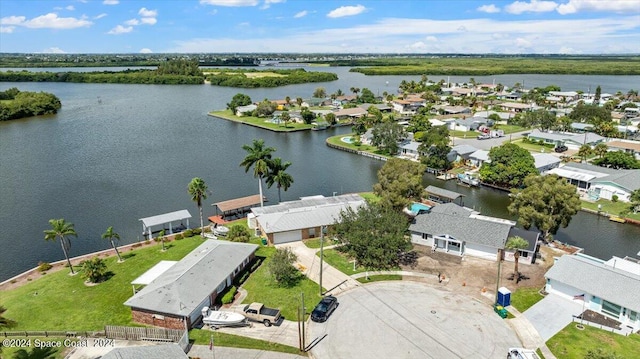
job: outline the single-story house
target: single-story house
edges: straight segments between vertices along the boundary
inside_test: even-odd
[[[143,324],[174,329],[189,329],[200,320],[203,307],[212,305],[218,295],[226,288],[232,285],[234,279],[253,259],[258,246],[254,244],[215,240],[207,240],[177,263],[161,271],[142,274],[151,281],[146,286],[131,297],[124,304],[131,307],[133,321]]]
[[[118,347],[114,348],[104,355],[99,358],[103,359],[142,359],[146,358],[161,359],[188,359],[189,357],[180,347],[178,344],[172,343],[171,344],[149,345],[138,345],[126,347]]]
[[[268,243],[273,245],[297,241],[320,236],[322,226],[332,226],[339,218],[340,212],[349,208],[355,211],[360,207],[366,205],[364,198],[357,194],[347,194],[339,196],[325,197],[321,195],[315,196],[303,197],[299,200],[283,202],[275,205],[251,208],[252,212],[255,217],[255,228],[259,235],[267,239]]]
[[[436,186],[430,185],[425,188],[427,195],[427,199],[433,202],[440,203],[447,203],[454,202],[459,199],[461,203],[463,195],[457,192],[438,187]]]
[[[588,132],[581,134],[557,132],[545,132],[535,129],[526,136],[529,140],[542,141],[548,144],[552,144],[557,147],[557,146],[564,145],[571,149],[579,149],[584,144],[590,145],[592,148],[598,144],[607,140],[603,137],[594,133]]]
[[[489,153],[489,151],[485,150],[478,150],[469,155],[469,160],[472,165],[476,167],[481,167],[483,163],[488,162],[490,162]]]
[[[418,149],[420,145],[420,142],[419,142],[407,140],[399,143],[399,155],[409,157],[414,159],[419,157],[419,153]]]
[[[355,95],[345,95],[337,96],[333,103],[336,104],[343,105],[348,103],[357,101],[357,95],[353,94]]]
[[[633,154],[636,159],[640,160],[640,141],[622,140],[614,140],[616,141],[611,141],[607,143],[609,150],[614,151],[623,151],[628,153]]]
[[[513,117],[512,113],[506,112],[500,112],[494,111],[488,110],[490,111],[478,111],[474,113],[474,117],[478,117],[489,118],[489,116],[493,115],[497,115],[500,119],[502,121],[506,121]]]
[[[528,247],[523,249],[518,250],[520,255],[519,259],[519,263],[534,264],[541,244],[540,236],[540,232],[531,230],[527,230],[516,227],[511,227],[508,238],[517,236],[521,237],[529,243]],[[514,254],[516,250],[509,250],[505,249],[503,259],[507,261],[515,262]]]
[[[251,113],[257,109],[257,105],[253,104],[251,104],[244,106],[240,106],[236,107],[236,116],[240,117],[243,116],[247,115]]]
[[[579,93],[574,91],[551,91],[550,90],[549,95],[561,98],[563,102],[569,102],[580,99],[579,98]]]
[[[354,108],[340,109],[334,112],[335,117],[339,120],[360,118],[367,115],[368,114],[367,110],[365,110],[359,107]]]
[[[523,112],[531,110],[534,106],[532,104],[516,102],[504,102],[499,105],[503,111],[519,112]]]
[[[479,117],[470,117],[468,118],[455,118],[448,121],[449,128],[450,130],[465,131],[475,131],[479,129],[483,125],[487,124],[488,121],[487,118]]]
[[[479,150],[471,145],[463,144],[452,147],[451,151],[455,153],[456,155],[456,161],[462,161],[466,162],[466,161],[470,160],[470,155]]]
[[[432,112],[439,113],[445,115],[470,115],[473,113],[472,112],[471,108],[463,106],[438,105],[432,107]]]
[[[587,191],[590,198],[594,200],[601,198],[612,200],[613,196],[617,196],[619,201],[628,202],[632,192],[640,188],[640,170],[619,170],[582,163],[568,163],[564,166],[555,168],[547,172],[547,174],[555,174],[561,177],[566,178],[568,182],[578,187],[578,190]]]
[[[554,168],[558,168],[561,163],[561,159],[558,157],[550,154],[544,153],[534,153],[532,155],[534,159],[534,164],[539,173],[543,173],[548,171]]]
[[[627,327],[634,332],[640,330],[640,264],[636,261],[614,257],[607,261],[581,254],[577,255],[564,255],[556,259],[554,264],[545,275],[547,283],[545,289],[549,293],[553,293],[574,300],[580,300],[584,302],[584,308],[611,318],[619,322],[621,327]]]
[[[357,106],[363,109],[368,111],[368,109],[372,106],[376,108],[382,112],[383,113],[387,113],[392,112],[393,108],[386,104],[378,104],[364,103]]]
[[[593,130],[595,126],[587,123],[573,122],[570,126],[573,131],[579,133],[589,132]]]
[[[498,260],[502,254],[506,241],[509,236],[510,230],[513,225],[507,221],[501,222],[471,217],[475,212],[467,208],[459,206],[453,203],[437,204],[427,213],[417,215],[409,227],[412,243],[428,246],[435,250],[463,256],[468,255],[494,260]]]

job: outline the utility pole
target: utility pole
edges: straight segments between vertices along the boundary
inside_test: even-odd
[[[305,330],[305,320],[306,310],[304,300],[304,294],[305,293],[301,292],[302,312],[302,345],[303,351],[306,350]]]
[[[320,246],[321,244],[320,251],[320,263],[319,284],[319,288],[320,296],[324,295],[323,294],[323,252],[324,238],[325,226],[321,226],[321,231]]]
[[[498,294],[500,282],[500,278],[501,268],[502,257],[504,254],[504,250],[501,250],[501,254],[499,258],[498,259],[498,266],[497,281],[496,285],[495,298],[494,305],[497,304],[498,300]]]

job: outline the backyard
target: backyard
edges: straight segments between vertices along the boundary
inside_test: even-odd
[[[595,202],[591,202],[582,200],[582,207],[594,211],[599,211],[598,205],[601,205],[600,211],[605,214],[619,215],[623,212],[628,210],[629,206],[629,203],[619,201],[615,202],[603,199],[599,199],[599,200]],[[624,217],[640,221],[640,213],[627,212],[623,217]]]
[[[261,117],[245,116],[239,117],[235,115],[229,110],[224,110],[222,111],[214,111],[209,113],[210,116],[224,119],[236,122],[238,122],[262,128],[279,132],[285,132],[305,130],[309,130],[314,126],[311,124],[299,123],[292,121],[288,122],[286,126],[282,123],[276,123],[272,122],[270,117]]]

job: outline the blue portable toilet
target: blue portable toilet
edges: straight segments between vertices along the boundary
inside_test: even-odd
[[[506,307],[510,305],[510,300],[511,294],[510,290],[505,287],[500,287],[498,291],[497,302],[500,306]]]

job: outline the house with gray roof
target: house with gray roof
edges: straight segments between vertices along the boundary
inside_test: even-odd
[[[497,260],[503,256],[504,247],[514,223],[509,221],[491,217],[481,216],[476,212],[453,203],[437,204],[427,213],[417,215],[409,227],[412,243],[430,247],[435,251],[441,251],[459,256],[468,255],[493,260]]]
[[[298,241],[319,236],[323,227],[332,226],[339,218],[340,212],[349,209],[357,211],[359,207],[367,205],[363,197],[357,194],[346,194],[341,196],[325,197],[321,195],[315,196],[303,197],[299,200],[283,202],[276,205],[252,208],[252,213],[255,217],[255,226],[258,235],[262,236],[272,245]]]
[[[417,159],[419,156],[419,150],[420,142],[418,142],[410,140],[406,140],[400,142],[398,147],[399,155],[404,157],[408,157],[413,159]]]
[[[552,144],[557,147],[558,146],[564,145],[571,149],[579,149],[582,145],[586,144],[594,148],[598,143],[605,142],[606,138],[591,132],[586,132],[582,134],[556,132],[548,131],[550,132],[545,132],[535,129],[527,135],[528,140],[541,141],[548,144]]]
[[[619,201],[629,202],[632,191],[640,189],[640,169],[620,169],[620,170],[583,163],[569,163],[562,167],[555,168],[547,172],[549,174],[555,174],[566,179],[571,184],[576,185],[579,191],[587,192],[591,200],[602,199],[612,200],[615,195]]]
[[[560,167],[561,160],[560,158],[551,154],[543,153],[534,153],[532,155],[534,159],[534,165],[539,173],[544,173],[554,168]]]
[[[138,323],[174,329],[189,329],[200,320],[202,307],[212,306],[217,296],[233,283],[234,279],[253,259],[258,246],[254,244],[215,240],[207,240],[174,265],[169,267],[163,272],[156,272],[153,280],[124,303],[131,308],[133,320]]]
[[[618,321],[621,328],[626,327],[635,332],[640,330],[640,263],[636,260],[623,259],[615,257],[607,261],[581,254],[576,255],[564,255],[556,259],[554,264],[545,275],[547,281],[545,289],[548,293],[553,293],[571,299],[579,298],[583,295],[585,309],[589,309]]]
[[[125,347],[116,347],[100,358],[104,359],[183,359],[181,358],[188,359],[189,358],[181,348],[176,344],[162,344],[158,345],[140,345]]]

